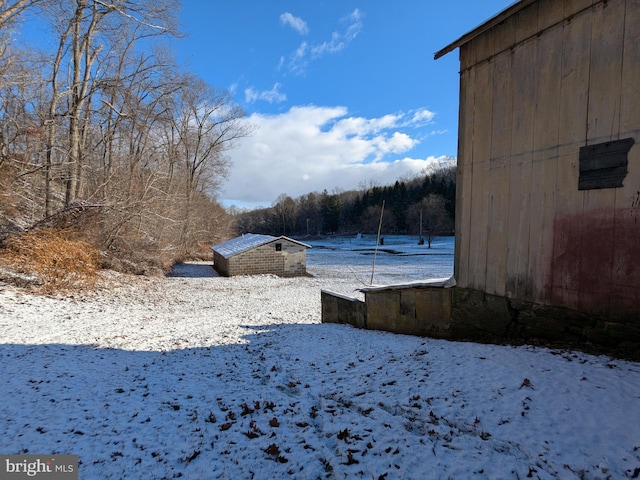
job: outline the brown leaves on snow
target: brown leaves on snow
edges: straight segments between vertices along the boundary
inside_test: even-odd
[[[359,461],[354,458],[353,455],[354,453],[358,452],[358,450],[354,450],[348,449],[347,454],[347,460],[346,465],[347,465],[359,464]]]
[[[255,410],[248,406],[247,403],[243,403],[242,405],[241,403],[242,410],[241,414],[242,416],[246,416],[252,414]]]
[[[218,421],[213,413],[214,412],[210,412],[208,416],[205,420],[205,422],[211,423],[215,423]]]
[[[525,388],[529,388],[534,389],[534,388],[531,382],[528,378],[525,378],[519,388],[521,389],[527,387]]]
[[[264,450],[266,454],[267,454],[274,460],[280,463],[287,463],[288,459],[285,457],[281,455],[281,451],[279,447],[275,444],[271,444]]]
[[[218,428],[222,431],[225,431],[230,429],[230,427],[234,424],[230,422],[227,422],[223,424]]]
[[[255,420],[251,420],[249,425],[250,429],[246,432],[243,432],[245,436],[246,436],[251,439],[253,439],[264,434],[257,426],[257,424]]]
[[[201,452],[199,451],[201,450],[194,450],[194,452],[190,455],[189,455],[185,458],[185,462],[188,463],[189,463],[199,456]]]
[[[349,431],[346,427],[345,429],[339,432],[338,431],[337,437],[339,440],[343,440],[345,443],[349,443],[348,439],[349,437]]]

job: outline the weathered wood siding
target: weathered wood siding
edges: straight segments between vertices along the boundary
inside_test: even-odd
[[[456,226],[456,277],[458,286],[545,305],[558,306],[602,316],[629,316],[640,312],[640,0],[538,0],[461,47],[460,124]],[[580,147],[632,137],[636,141],[628,156],[628,172],[621,188],[578,190]]]

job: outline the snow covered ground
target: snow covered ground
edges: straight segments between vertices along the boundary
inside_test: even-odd
[[[320,323],[320,289],[328,289],[350,295],[362,284],[349,262],[333,267],[310,258],[309,269],[315,277],[288,279],[267,276],[220,278],[205,264],[183,265],[173,277],[161,279],[105,274],[106,287],[97,293],[41,297],[0,283],[0,392],[0,453],[79,454],[81,479],[154,479],[169,478],[210,479],[345,478],[386,479],[526,479],[619,479],[640,477],[640,364],[585,354],[528,347],[519,348],[458,343],[360,330],[347,326]]]

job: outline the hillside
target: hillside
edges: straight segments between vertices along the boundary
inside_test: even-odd
[[[449,164],[429,173],[407,180],[398,180],[389,186],[373,186],[359,190],[331,193],[326,191],[310,193],[295,199],[283,194],[274,203],[270,208],[234,213],[238,233],[262,233],[276,235],[305,236],[335,234],[376,233],[382,216],[382,230],[384,234],[406,234],[419,235],[422,224],[422,234],[428,237],[453,234],[456,179],[455,164]]]

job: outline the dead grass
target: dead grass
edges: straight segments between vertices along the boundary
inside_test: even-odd
[[[100,266],[98,254],[91,244],[81,239],[74,239],[70,232],[44,228],[14,235],[5,240],[5,248],[2,252],[3,263],[10,268],[18,272],[37,277],[41,283],[37,288],[44,293],[52,293],[60,291],[93,288],[98,277],[97,273]]]

